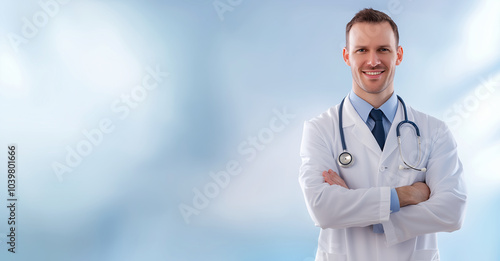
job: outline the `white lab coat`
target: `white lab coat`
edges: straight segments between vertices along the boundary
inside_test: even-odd
[[[404,119],[403,107],[399,101],[397,112],[382,151],[366,124],[358,115],[347,97],[344,102],[343,125],[347,149],[354,157],[353,165],[347,168],[340,167],[337,162],[337,158],[342,149],[338,125],[338,105],[315,118],[305,122],[300,153],[302,160],[299,179],[304,195],[308,211],[316,226],[321,228],[318,244],[317,261],[344,260],[385,260],[439,260],[436,232],[451,232],[459,229],[463,221],[466,202],[466,193],[462,176],[463,169],[457,154],[456,144],[448,128],[442,121],[417,111],[408,106],[408,118],[416,123],[420,130],[421,136],[422,161],[418,168],[427,167],[427,173],[406,169],[400,170],[401,161],[397,143],[396,132],[397,124]],[[424,180],[431,190],[430,199],[417,205],[402,207],[399,212],[390,214],[390,189],[415,183]],[[416,134],[406,123],[401,129],[402,148],[405,159],[409,164],[415,164],[418,159]],[[324,183],[322,172],[329,169],[335,170],[344,180],[350,189]],[[385,233],[381,234],[374,233],[371,225],[382,223]]]

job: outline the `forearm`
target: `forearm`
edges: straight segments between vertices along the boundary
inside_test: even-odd
[[[409,186],[404,186],[396,188],[396,193],[397,191],[400,207],[404,207],[410,205],[415,205],[420,203],[429,199],[430,193],[429,187],[424,183],[418,182],[414,184]]]
[[[390,213],[390,187],[382,187],[362,189],[347,189],[340,186],[330,185],[324,182],[321,184],[311,185],[301,184],[303,189],[308,210],[316,225],[322,228],[335,228],[362,227],[388,220]]]
[[[445,192],[433,195],[429,200],[420,203],[416,205],[408,205],[402,208],[398,213],[392,214],[389,221],[382,222],[387,238],[389,245],[399,243],[419,235],[440,232],[451,232],[459,229],[463,221],[466,202],[466,194]]]

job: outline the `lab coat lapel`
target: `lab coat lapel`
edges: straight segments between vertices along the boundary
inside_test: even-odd
[[[382,152],[375,138],[364,121],[361,118],[354,108],[350,101],[348,97],[345,100],[344,112],[345,116],[343,118],[343,126],[346,133],[349,132],[349,128],[352,126],[350,132],[355,141],[360,142],[379,156]],[[349,151],[349,142],[346,142]]]

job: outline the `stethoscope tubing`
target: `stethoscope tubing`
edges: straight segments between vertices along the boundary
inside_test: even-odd
[[[400,156],[403,163],[407,168],[419,171],[426,171],[426,168],[417,168],[421,161],[421,151],[420,132],[418,126],[413,121],[409,121],[407,111],[406,105],[402,98],[398,95],[396,96],[401,103],[404,111],[404,120],[398,123],[396,130],[397,137]],[[411,165],[405,161],[402,154],[400,134],[400,127],[405,124],[409,124],[414,127],[418,141],[418,161],[416,165]],[[343,128],[343,107],[346,96],[344,98],[340,104],[339,109],[338,115],[339,119],[339,130],[342,147],[343,151],[337,159],[340,166],[343,167],[348,167],[352,165],[354,159],[351,153],[350,154],[347,150]],[[400,169],[404,168],[401,164]]]

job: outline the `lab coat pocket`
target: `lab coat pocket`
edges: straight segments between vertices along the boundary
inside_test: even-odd
[[[416,250],[412,255],[410,260],[413,261],[440,261],[439,252],[437,249],[425,249],[423,250]]]
[[[320,232],[319,242],[318,246],[321,251],[328,254],[328,256],[341,256],[346,255],[346,246],[345,229],[322,229]],[[329,258],[325,260],[330,260]],[[343,260],[342,258],[338,260]],[[333,259],[336,260],[338,259]]]
[[[402,186],[411,185],[417,182],[424,182],[426,176],[425,171],[419,171],[412,169],[401,169],[399,170],[398,171],[398,186]]]
[[[347,261],[347,255],[344,255],[332,253],[327,253],[319,249],[318,250],[316,256],[315,261]]]

